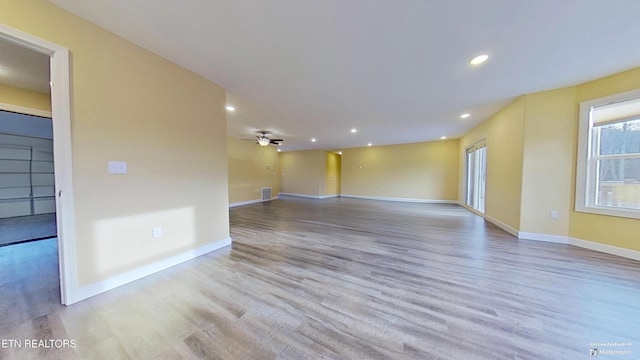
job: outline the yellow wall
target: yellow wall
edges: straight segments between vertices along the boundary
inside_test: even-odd
[[[261,200],[262,196],[261,189],[264,187],[272,187],[272,196],[277,196],[279,190],[280,176],[278,175],[279,163],[277,149],[272,146],[263,147],[256,145],[255,141],[244,141],[229,137],[227,141],[229,189],[229,204],[255,200]]]
[[[2,84],[0,84],[0,103],[14,105],[29,108],[47,111],[51,111],[51,106],[50,95],[36,92],[18,88]]]
[[[459,144],[457,140],[430,142],[384,146],[347,149],[343,151],[342,160],[342,194],[347,195],[371,197],[401,198],[427,200],[447,200],[456,201],[458,197],[458,189],[457,185],[459,154]]]
[[[577,134],[576,91],[575,87],[561,89],[525,95],[524,151],[522,185],[521,214],[520,231],[568,237],[570,212],[573,207],[571,194],[573,183],[572,175],[575,149],[575,138]],[[558,219],[551,219],[551,211],[558,211]]]
[[[78,285],[84,286],[229,237],[225,103],[224,89],[111,33],[42,0],[19,1],[0,0],[0,22],[9,26],[68,48],[71,52],[73,168]],[[108,160],[128,161],[129,175],[107,175]],[[151,227],[163,227],[162,238],[151,239]]]
[[[571,212],[570,228],[570,236],[576,238],[634,250],[640,251],[640,220],[575,212]],[[640,67],[632,70],[614,75],[601,79],[582,84],[577,87],[577,102],[576,107],[582,102],[599,98],[640,88]]]
[[[460,174],[459,178],[460,194],[460,203],[464,203],[465,192],[463,188],[466,181],[465,161],[465,149],[476,142],[486,140],[487,148],[487,169],[485,214],[488,218],[506,225],[516,231],[520,225],[520,206],[522,179],[525,99],[520,97],[495,115],[466,134],[460,140]]]
[[[319,197],[325,195],[325,188],[326,184],[325,180],[327,160],[325,151],[317,150],[285,152],[279,154],[281,180],[281,193],[304,195]]]
[[[326,173],[325,180],[326,182],[324,195],[339,195],[341,192],[341,155],[331,152],[327,152],[326,157]]]
[[[576,86],[525,95],[521,97],[479,126],[463,136],[460,142],[461,171],[460,175],[461,201],[464,197],[464,148],[479,140],[487,139],[487,171],[486,216],[491,220],[496,220],[516,231],[536,234],[565,236],[638,251],[640,247],[637,235],[640,231],[640,221],[633,219],[575,212],[575,184],[577,151],[578,107],[581,102],[640,88],[640,68],[632,70]],[[559,219],[552,219],[550,215],[551,210],[558,211]]]

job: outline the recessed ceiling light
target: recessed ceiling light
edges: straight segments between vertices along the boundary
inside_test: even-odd
[[[487,60],[489,56],[485,54],[483,54],[478,56],[477,56],[472,59],[471,59],[469,63],[472,65],[478,65],[483,63]]]
[[[231,112],[235,111],[237,109],[234,106],[228,105],[226,106],[226,110],[227,110]]]
[[[338,154],[341,155],[342,155],[342,151],[339,151]]]
[[[443,140],[447,138],[446,136],[441,136],[440,139]]]
[[[460,118],[464,118],[462,119],[470,117],[470,114],[469,113],[465,113],[461,115],[460,114]]]
[[[368,143],[367,146],[370,146],[368,147],[372,146],[372,143]]]
[[[357,129],[356,128],[352,128],[350,131],[352,132],[350,133],[356,133],[357,131]]]
[[[316,140],[317,139],[313,138],[312,137],[311,142],[316,142]]]

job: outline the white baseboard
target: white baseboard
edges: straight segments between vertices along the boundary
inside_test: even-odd
[[[619,256],[635,260],[640,261],[640,251],[633,250],[600,243],[580,239],[572,238],[568,238],[569,244],[575,246],[610,254]]]
[[[340,197],[340,195],[336,194],[332,194],[334,195],[325,195],[318,197],[321,199],[333,198]]]
[[[409,202],[416,203],[427,203],[450,204],[458,204],[458,200],[446,200],[430,199],[408,198],[387,197],[371,196],[363,196],[357,195],[341,194],[340,197],[350,198],[385,201]]]
[[[99,294],[153,274],[205,254],[222,248],[231,245],[232,240],[229,236],[228,238],[217,241],[201,247],[159,261],[125,273],[104,280],[99,282],[76,289],[69,297],[68,305],[81,301]]]
[[[591,241],[574,238],[566,236],[551,235],[536,233],[518,232],[518,238],[520,239],[565,244],[592,250],[635,260],[640,261],[640,251],[633,250],[600,243]]]
[[[564,244],[569,244],[570,242],[569,238],[565,236],[554,235],[542,234],[538,233],[518,232],[517,236],[519,239],[539,241]]]
[[[232,203],[229,204],[229,208],[246,205],[258,203],[264,201],[261,199],[256,199],[252,200],[244,201]]]
[[[565,244],[597,251],[635,260],[640,261],[640,251],[623,248],[591,241],[574,238],[566,236],[545,234],[537,233],[521,232],[485,214],[484,218],[512,235],[516,236],[518,239],[538,241],[554,243]],[[465,208],[475,213],[475,211],[466,207]]]
[[[490,222],[509,233],[510,234],[516,237],[518,237],[518,231],[514,228],[492,217],[485,214],[484,216],[485,220],[489,221]]]
[[[233,203],[231,203],[229,204],[229,208],[246,205],[264,202],[278,199],[277,197],[273,197],[269,200],[255,199],[251,200]]]
[[[277,195],[282,196],[286,196],[299,197],[317,199],[323,199],[337,197],[340,195],[320,195],[322,196],[316,195],[301,194],[295,193],[282,193],[282,192]]]

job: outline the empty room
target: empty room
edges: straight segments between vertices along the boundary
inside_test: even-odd
[[[103,0],[0,0],[0,359],[537,359],[638,358],[640,337],[640,46],[639,2],[634,0],[332,1],[300,0],[123,1]]]

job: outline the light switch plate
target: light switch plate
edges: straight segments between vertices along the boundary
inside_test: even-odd
[[[161,227],[153,227],[152,230],[152,236],[153,238],[157,238],[162,237],[163,234],[162,229]]]
[[[119,161],[109,161],[108,164],[108,173],[111,174],[127,174],[128,169],[127,168],[127,162]]]

